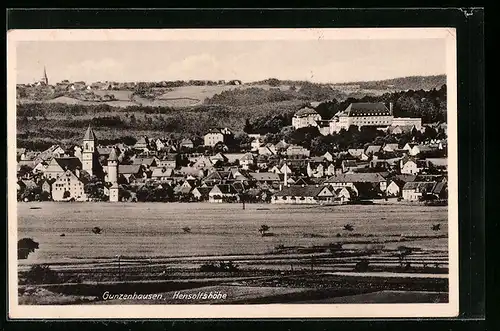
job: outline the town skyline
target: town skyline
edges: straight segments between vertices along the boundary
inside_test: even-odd
[[[171,41],[167,43],[155,41],[32,41],[19,43],[17,57],[17,84],[29,84],[38,81],[46,68],[51,82],[59,82],[63,80],[92,82],[105,81],[128,82],[145,82],[183,80],[229,80],[236,79],[246,82],[253,82],[271,78],[333,84],[380,80],[412,76],[446,74],[445,40],[441,39],[416,39],[414,40],[304,40],[296,41],[284,40],[260,41]]]

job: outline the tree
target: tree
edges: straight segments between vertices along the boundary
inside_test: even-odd
[[[69,191],[65,191],[63,194],[63,199],[69,198],[71,195]]]
[[[264,224],[259,228],[259,234],[260,232],[262,236],[266,236],[264,235],[269,231],[270,227],[268,225]]]
[[[246,133],[252,133],[253,131],[252,125],[251,124],[248,118],[245,119],[245,124],[243,130]]]

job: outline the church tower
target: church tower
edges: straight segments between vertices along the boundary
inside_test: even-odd
[[[118,202],[119,200],[119,190],[117,180],[117,174],[118,160],[115,148],[112,148],[112,149],[109,156],[107,161],[108,167],[108,178],[109,182],[113,185],[109,188],[109,201],[112,202]]]
[[[92,177],[93,173],[94,160],[95,152],[95,148],[96,138],[94,133],[92,129],[89,124],[89,126],[87,130],[83,139],[82,160],[82,169],[88,172]]]

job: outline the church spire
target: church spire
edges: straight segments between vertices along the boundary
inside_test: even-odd
[[[96,137],[94,133],[89,123],[89,125],[86,131],[83,139],[86,140],[96,140]]]
[[[42,80],[47,86],[48,84],[48,78],[46,70],[46,68],[44,65],[44,71]]]

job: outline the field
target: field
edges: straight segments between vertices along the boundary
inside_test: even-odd
[[[315,302],[319,303],[384,302],[448,302],[447,208],[399,205],[340,206],[332,207],[310,206],[283,206],[250,204],[243,210],[241,204],[178,203],[19,203],[18,208],[18,238],[31,237],[41,246],[25,260],[19,260],[19,299],[21,304],[76,304],[261,303]],[[56,283],[33,283],[26,278],[31,265],[44,263],[59,275]],[[229,296],[223,301],[183,301],[172,298],[177,290],[187,294],[199,291],[221,291]],[[159,300],[103,300],[102,294],[107,291],[114,293],[154,293],[163,295]],[[235,264],[235,270],[204,269],[200,266],[215,265],[224,261]],[[402,244],[415,251],[402,262],[395,254]],[[263,224],[269,225],[272,236],[261,236],[257,229]],[[356,270],[359,261],[370,260],[368,270]],[[443,228],[437,233],[430,228],[440,222]],[[91,229],[96,226],[102,228],[102,234],[94,234]],[[343,228],[347,222],[355,228],[349,232]],[[185,233],[182,228],[188,226],[192,233]]]
[[[136,257],[160,257],[247,254],[262,254],[272,252],[277,245],[294,246],[307,246],[327,244],[334,242],[343,242],[347,245],[366,246],[367,242],[383,244],[387,247],[397,247],[399,238],[417,236],[421,238],[410,245],[426,249],[447,250],[447,238],[431,238],[437,234],[431,230],[432,224],[441,223],[442,229],[439,235],[447,235],[447,207],[437,207],[384,205],[319,207],[260,205],[250,204],[243,210],[240,204],[219,204],[197,203],[193,204],[171,203],[121,203],[117,204],[101,203],[48,203],[19,203],[18,208],[18,238],[29,237],[40,243],[40,248],[25,261],[32,263],[43,261],[60,261],[71,259],[113,258],[117,255]],[[267,224],[274,236],[260,237],[258,230],[262,224]],[[353,224],[354,231],[347,233],[342,227],[347,223]],[[102,228],[102,235],[93,234],[91,230],[95,226]],[[183,233],[182,227],[191,227],[191,233]],[[36,206],[42,209],[29,209]]]

